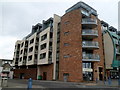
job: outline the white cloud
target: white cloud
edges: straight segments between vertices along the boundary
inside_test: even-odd
[[[27,35],[31,30],[32,25],[34,25],[53,16],[53,14],[57,14],[61,16],[64,14],[66,9],[67,9],[76,3],[80,1],[80,0],[0,0],[0,2],[5,2],[0,4],[0,42],[2,42],[0,45],[0,58],[8,58],[12,59],[13,57],[14,46],[17,39],[21,39]],[[96,9],[99,15],[100,19],[104,20],[105,21],[111,25],[116,27],[117,29],[118,23],[117,25],[118,20],[117,11],[117,4],[119,0],[81,0],[82,1],[86,3]],[[4,20],[1,22],[2,18]],[[18,3],[21,2],[23,3]],[[3,4],[3,8],[2,5],[2,4]],[[38,3],[35,3],[36,2]]]
[[[7,36],[3,37],[5,36],[0,36],[0,43],[1,41],[0,48],[0,58],[4,59],[2,58],[7,59],[12,59],[13,57],[14,49],[15,43],[17,39],[18,38],[10,36]]]

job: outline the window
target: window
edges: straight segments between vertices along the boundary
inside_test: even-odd
[[[33,51],[33,47],[30,47],[29,50],[29,52],[32,52]]]
[[[32,60],[32,55],[28,57],[28,61]]]
[[[22,61],[22,57],[20,57],[20,63]]]
[[[39,42],[39,38],[36,38],[36,42]]]
[[[81,64],[83,65],[83,68],[92,68],[92,63],[88,62],[89,63],[85,63]]]
[[[69,46],[69,43],[64,43],[64,46]]]
[[[21,45],[22,48],[24,44],[24,41]]]
[[[34,39],[31,39],[30,42],[30,44],[34,43]]]
[[[41,41],[45,40],[47,37],[47,33],[42,36],[41,37]]]
[[[52,58],[52,52],[49,52],[49,58]]]
[[[17,51],[17,54],[19,54],[19,51]]]
[[[67,21],[63,23],[66,24],[66,25],[70,23],[70,21]]]
[[[45,43],[41,45],[41,50],[46,48],[47,44],[46,46],[46,43]]]
[[[20,45],[19,43],[17,49],[20,49]]]
[[[46,58],[46,53],[42,53],[41,55],[40,53],[40,59],[42,59]]]
[[[20,53],[21,55],[23,52],[23,50],[21,50]]]
[[[25,47],[28,47],[28,41],[25,42]]]
[[[65,34],[63,35],[67,35],[71,32],[68,31],[63,33]]]
[[[53,37],[53,33],[51,31],[50,33],[50,38],[52,38]]]
[[[63,56],[65,57],[63,58],[69,58],[71,56],[68,54]]]

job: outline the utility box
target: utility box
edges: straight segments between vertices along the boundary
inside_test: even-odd
[[[40,74],[38,77],[38,80],[42,80],[42,76]]]

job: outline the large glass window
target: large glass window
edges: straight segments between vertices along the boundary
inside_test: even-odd
[[[29,52],[32,52],[33,51],[33,47],[30,47],[29,50]]]
[[[41,45],[41,50],[46,48],[47,44],[45,43]]]
[[[30,44],[34,43],[34,39],[31,39],[30,42]]]
[[[92,68],[92,66],[91,62],[85,62],[87,63],[83,63],[83,68]]]
[[[46,58],[46,53],[42,53],[41,55],[40,53],[40,59],[42,59]]]
[[[47,37],[47,33],[42,36],[41,37],[41,41],[45,40]]]
[[[22,48],[24,44],[24,41],[21,45]]]
[[[32,60],[32,56],[31,54],[28,58],[28,61]]]

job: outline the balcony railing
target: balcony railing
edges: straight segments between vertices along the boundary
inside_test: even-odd
[[[85,48],[99,48],[98,42],[90,41],[83,41],[82,43],[82,47]]]
[[[86,11],[82,10],[81,10],[81,13],[87,16],[91,15]]]
[[[116,54],[120,54],[120,50],[118,49],[116,49]]]
[[[83,20],[82,18],[82,24],[96,24],[97,26],[97,19],[88,18],[84,18]]]
[[[82,31],[82,35],[86,35],[84,36],[89,35],[90,36],[91,35],[98,36],[98,31],[96,30],[87,30],[83,29]]]
[[[119,44],[117,39],[113,39],[115,44]]]
[[[100,61],[100,59],[99,55],[95,54],[83,54],[83,57],[82,61]]]
[[[10,68],[6,69],[3,69],[2,72],[10,72]]]

